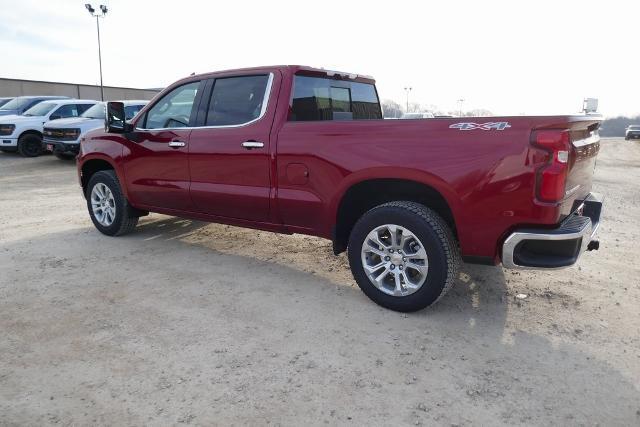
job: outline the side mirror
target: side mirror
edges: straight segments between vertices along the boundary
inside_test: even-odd
[[[124,103],[120,102],[107,102],[106,114],[105,123],[105,131],[111,133],[126,133],[131,131],[131,125],[126,122],[126,118],[125,114]]]

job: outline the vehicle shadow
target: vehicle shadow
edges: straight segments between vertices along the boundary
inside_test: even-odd
[[[0,394],[5,402],[0,408],[8,422],[36,423],[55,413],[59,421],[92,422],[91,414],[82,416],[85,399],[101,401],[100,411],[113,421],[176,422],[187,411],[201,423],[269,421],[290,424],[302,416],[332,423],[426,424],[633,424],[640,392],[618,369],[569,338],[529,332],[511,325],[530,312],[516,303],[501,268],[464,265],[455,288],[435,306],[417,313],[403,314],[383,309],[370,302],[351,281],[344,256],[330,265],[322,253],[330,244],[305,236],[282,236],[169,217],[155,216],[144,218],[134,234],[112,239],[86,227],[0,245],[0,329],[5,332],[0,344]],[[162,403],[185,396],[190,398],[179,406]],[[65,396],[66,405],[58,406],[49,396]],[[535,300],[526,304],[551,304]],[[549,322],[534,317],[530,322]],[[129,418],[121,418],[125,407]]]

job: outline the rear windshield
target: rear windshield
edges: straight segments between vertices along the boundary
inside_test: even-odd
[[[24,116],[45,116],[58,104],[46,102],[41,102],[32,107],[26,111],[25,110]]]
[[[630,125],[629,128],[631,130],[640,130],[640,125]]]
[[[377,119],[382,119],[382,113],[377,94],[373,84],[345,81],[326,78],[312,77],[296,75],[294,79],[294,92],[289,120],[294,121],[356,120]]]

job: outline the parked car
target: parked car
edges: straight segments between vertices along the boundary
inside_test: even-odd
[[[9,97],[0,97],[0,107],[4,105],[13,99],[15,98]]]
[[[42,135],[44,122],[69,117],[77,117],[98,102],[92,100],[58,99],[40,102],[28,110],[22,115],[12,115],[0,117],[0,150],[4,152],[18,151],[22,155],[26,157],[34,157],[40,155],[43,150]]]
[[[0,107],[0,116],[13,115],[20,115],[37,104],[41,102],[49,100],[68,99],[68,97],[60,96],[20,96],[12,99]]]
[[[428,118],[432,118],[436,117],[432,114],[434,113],[426,112],[422,112],[418,113],[403,113],[401,117],[399,118],[404,119],[418,119]]]
[[[636,139],[640,138],[640,125],[630,125],[626,128],[625,135],[625,140]]]
[[[168,86],[128,124],[122,103],[108,102],[106,128],[89,132],[82,138],[77,167],[91,220],[101,233],[115,237],[133,231],[140,217],[152,212],[285,233],[301,233],[331,239],[335,254],[346,251],[357,284],[374,302],[393,310],[414,311],[434,303],[453,285],[460,261],[517,268],[553,269],[573,265],[584,250],[598,248],[594,236],[600,221],[602,197],[591,192],[592,175],[599,148],[599,116],[572,116],[465,118],[408,121],[384,120],[373,78],[299,66],[284,66],[234,70],[191,76]]]
[[[80,141],[81,137],[87,132],[94,129],[104,127],[106,108],[106,104],[102,102],[94,105],[78,117],[74,117],[49,121],[44,124],[43,137],[43,141],[47,150],[53,152],[55,156],[61,159],[73,159],[78,154]],[[123,101],[124,104],[126,120],[131,120],[149,101],[134,101]]]

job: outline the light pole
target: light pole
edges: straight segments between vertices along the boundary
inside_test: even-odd
[[[91,4],[87,3],[85,7],[92,17],[96,17],[97,32],[98,42],[99,60],[100,78],[101,100],[104,101],[104,93],[102,72],[101,51],[100,33],[99,22],[99,18],[104,18],[108,10],[107,6],[101,4],[99,7],[102,13],[97,13]]]
[[[462,106],[465,100],[461,98],[457,100],[457,101],[459,105],[459,116],[462,117]]]
[[[412,90],[412,87],[405,87],[404,89],[406,93],[406,113],[410,112],[409,111],[409,94]]]

